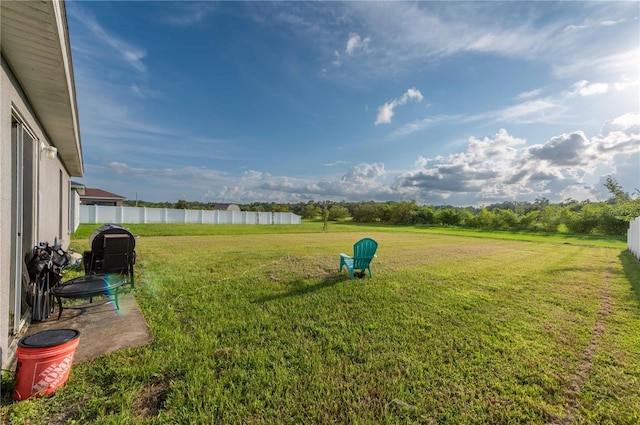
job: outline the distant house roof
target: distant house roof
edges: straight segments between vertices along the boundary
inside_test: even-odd
[[[227,211],[231,210],[240,211],[240,207],[236,204],[232,203],[218,203],[216,204],[215,204],[213,209],[216,210],[222,210]]]
[[[101,199],[108,200],[123,200],[127,198],[125,197],[105,191],[100,189],[94,188],[86,188],[85,193],[81,198]]]

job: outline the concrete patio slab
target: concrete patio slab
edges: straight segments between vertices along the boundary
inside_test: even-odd
[[[130,294],[122,294],[119,298],[120,309],[116,311],[114,302],[84,309],[64,309],[60,320],[56,320],[58,315],[57,309],[47,320],[30,324],[25,335],[29,335],[41,331],[66,328],[75,329],[80,332],[80,340],[74,356],[74,362],[91,360],[104,354],[127,348],[143,346],[151,343],[151,336],[147,325],[139,309],[134,297]]]

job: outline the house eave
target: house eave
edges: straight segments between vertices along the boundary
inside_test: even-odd
[[[71,176],[82,177],[83,173],[82,148],[81,143],[71,53],[64,2],[60,0],[20,1],[6,1],[0,1],[1,31],[0,35],[2,55],[14,74],[40,122],[51,144],[57,148],[58,156]]]

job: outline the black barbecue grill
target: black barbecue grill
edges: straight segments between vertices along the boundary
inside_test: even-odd
[[[89,238],[90,251],[85,251],[83,257],[84,266],[86,275],[99,274],[99,275],[114,274],[128,275],[132,287],[134,287],[134,265],[136,260],[135,245],[135,238],[129,231],[120,225],[108,223],[95,230]]]

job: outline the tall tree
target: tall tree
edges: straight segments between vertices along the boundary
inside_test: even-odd
[[[612,198],[610,199],[610,203],[614,203],[616,204],[621,202],[628,201],[630,198],[629,194],[623,191],[621,186],[614,177],[608,175],[604,184],[604,185],[611,194]]]

